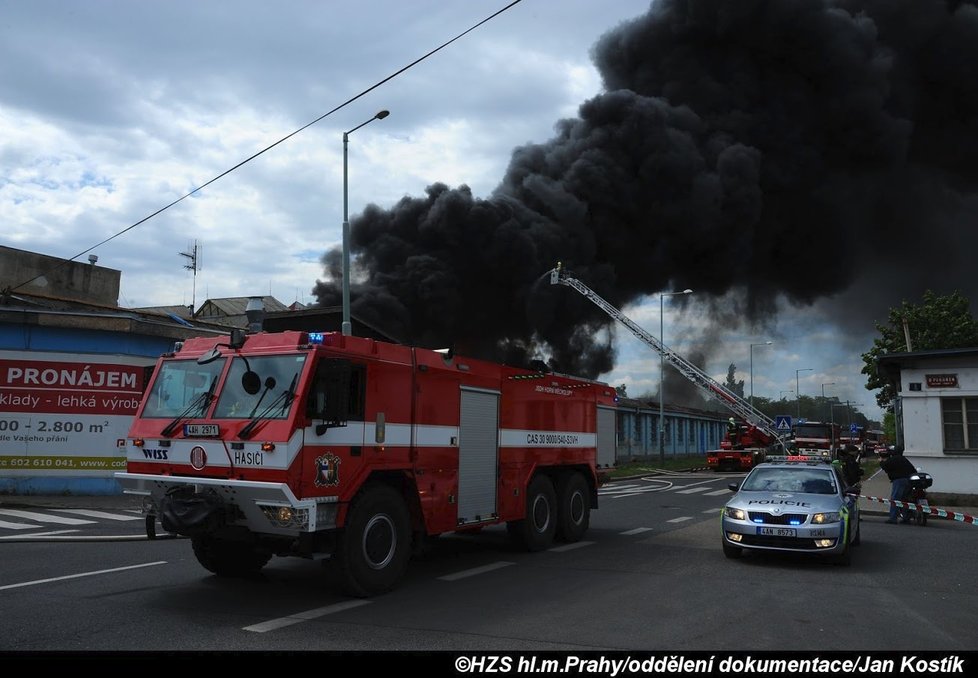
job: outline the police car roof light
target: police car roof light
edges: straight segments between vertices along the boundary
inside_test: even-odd
[[[770,462],[786,462],[793,461],[816,462],[822,462],[827,461],[824,457],[813,455],[797,455],[775,456],[769,456],[765,459]]]

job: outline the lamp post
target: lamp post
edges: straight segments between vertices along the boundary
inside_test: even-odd
[[[827,385],[832,386],[830,385],[835,385],[835,382],[827,382],[829,383],[825,383],[821,384],[822,401],[825,402],[825,398],[824,387]],[[831,417],[831,412],[830,415]]]
[[[660,351],[660,366],[659,411],[658,434],[660,464],[664,464],[665,455],[664,452],[664,354]],[[663,292],[659,294],[660,302],[660,334],[659,339],[663,349],[665,349],[663,316],[664,312],[663,300],[665,296],[670,296],[691,294],[692,290],[688,288],[680,292]]]
[[[386,118],[390,112],[386,110],[381,110],[372,117],[359,125],[343,133],[343,215],[342,238],[343,257],[342,264],[342,310],[343,316],[341,329],[343,335],[349,336],[352,332],[350,309],[350,229],[348,217],[348,135],[374,120]]]
[[[784,394],[787,393],[793,393],[796,391],[792,390],[781,390],[780,392],[779,399],[782,400],[784,399]]]
[[[814,368],[805,368],[801,369],[796,369],[796,387],[795,394],[796,392],[797,412],[797,419],[801,420],[800,419],[800,394],[799,377],[799,373],[803,371],[814,371]]]
[[[750,344],[750,397],[749,402],[752,408],[753,406],[753,348],[756,346],[767,346],[772,345],[773,341],[767,341],[762,343],[754,343]]]

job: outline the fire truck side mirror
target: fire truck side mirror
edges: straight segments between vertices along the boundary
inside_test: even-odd
[[[329,427],[344,426],[349,415],[350,403],[350,392],[352,376],[352,366],[349,360],[336,358],[328,358],[320,361],[317,366],[310,399],[314,411],[310,412],[312,418],[322,419],[323,423],[316,426],[317,435],[322,435]]]
[[[385,441],[385,414],[382,412],[378,412],[377,415],[375,429],[375,442],[382,445]]]

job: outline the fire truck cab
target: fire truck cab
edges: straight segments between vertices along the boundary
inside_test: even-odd
[[[142,495],[146,512],[157,515],[165,530],[189,537],[201,566],[220,576],[239,576],[261,569],[273,555],[329,559],[346,591],[365,597],[392,589],[404,573],[414,547],[427,536],[505,523],[511,537],[529,551],[545,549],[555,540],[578,541],[587,530],[602,471],[614,465],[616,392],[608,384],[528,370],[336,333],[287,332],[246,334],[235,329],[229,338],[193,338],[160,359],[126,439],[127,471],[115,475],[127,493]]]
[[[793,426],[793,443],[796,454],[816,456],[829,460],[837,459],[840,442],[841,428],[839,424],[833,423],[813,421],[802,421]]]

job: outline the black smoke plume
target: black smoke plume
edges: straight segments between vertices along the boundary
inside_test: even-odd
[[[698,301],[733,292],[738,300],[736,315],[746,322],[764,321],[784,302],[805,305],[836,297],[838,323],[871,331],[873,316],[928,287],[978,292],[971,265],[978,242],[978,86],[978,9],[971,0],[660,0],[644,15],[607,32],[591,50],[605,90],[580,106],[578,117],[559,121],[551,141],[518,148],[500,185],[488,199],[474,198],[467,187],[430,186],[424,197],[405,198],[389,210],[370,205],[351,225],[357,284],[352,287],[352,313],[412,345],[453,346],[466,354],[513,363],[544,355],[554,369],[594,377],[613,368],[613,320],[568,288],[551,286],[544,274],[560,260],[590,287],[619,308],[643,295],[695,285]],[[323,306],[339,304],[340,255],[332,251],[323,258],[331,282],[318,282],[313,292]]]

